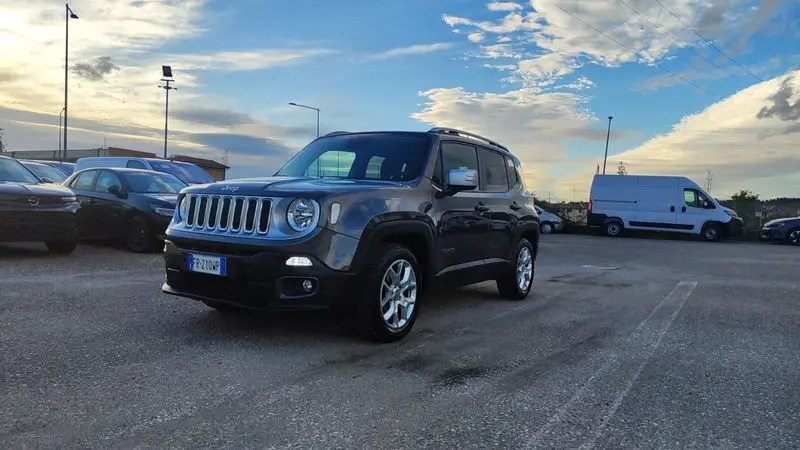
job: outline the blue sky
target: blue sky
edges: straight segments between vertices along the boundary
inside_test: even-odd
[[[321,107],[322,130],[426,129],[433,124],[467,128],[508,144],[526,163],[526,179],[533,189],[570,201],[575,190],[582,199],[597,163],[602,164],[607,115],[614,115],[609,162],[612,171],[621,160],[631,173],[681,173],[702,181],[710,168],[721,195],[748,188],[769,195],[800,195],[800,162],[795,155],[800,138],[795,111],[799,111],[800,3],[789,0],[537,0],[517,3],[470,0],[296,1],[217,0],[76,0],[70,4],[82,18],[71,24],[70,148],[98,147],[105,139],[111,145],[160,153],[163,118],[163,92],[157,89],[160,64],[172,64],[178,88],[171,97],[171,151],[220,159],[223,149],[229,152],[232,176],[266,175],[315,135],[315,113],[286,105],[291,101]],[[12,51],[0,65],[0,123],[9,149],[55,149],[63,80],[63,2],[35,0],[24,3],[0,0],[9,18],[0,27],[0,44]],[[785,167],[797,162],[793,173]]]

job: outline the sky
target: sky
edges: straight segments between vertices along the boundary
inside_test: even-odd
[[[502,143],[523,161],[526,186],[538,196],[555,201],[586,200],[593,173],[602,169],[609,119],[612,115],[606,172],[615,173],[621,163],[629,174],[689,175],[721,199],[745,188],[766,198],[800,196],[800,0],[534,0],[526,2],[471,0],[74,0],[69,6],[79,18],[69,20],[69,149],[115,146],[163,154],[165,90],[159,88],[162,65],[171,65],[177,89],[170,93],[169,152],[221,160],[227,150],[229,177],[270,176],[286,159],[316,137],[316,112],[287,104],[293,102],[320,108],[320,131],[425,130],[435,125],[467,129]],[[61,0],[0,0],[0,124],[8,150],[57,149],[59,116],[64,101],[65,7]]]

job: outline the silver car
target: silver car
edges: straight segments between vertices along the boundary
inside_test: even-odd
[[[562,219],[558,216],[550,212],[544,210],[538,206],[534,206],[540,218],[540,224],[541,233],[546,234],[550,234],[556,232],[560,232],[563,228],[564,224]]]

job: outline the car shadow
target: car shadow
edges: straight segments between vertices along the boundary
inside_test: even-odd
[[[0,258],[4,259],[9,258],[31,258],[46,257],[50,256],[50,253],[45,245],[40,243],[21,243],[7,244],[0,244]]]

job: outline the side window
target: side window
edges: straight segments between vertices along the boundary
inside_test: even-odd
[[[700,203],[698,200],[698,196],[696,191],[692,189],[684,189],[684,200],[687,206],[694,207],[700,207]]]
[[[367,164],[365,175],[365,179],[381,179],[381,171],[382,165],[385,160],[385,158],[378,156],[372,156]]]
[[[479,149],[481,168],[482,169],[481,176],[485,184],[485,190],[488,192],[506,192],[509,188],[507,171],[504,156],[496,152],[484,149]]]
[[[517,178],[517,173],[514,164],[513,158],[506,156],[505,158],[509,184],[510,188],[516,185],[518,181]]]
[[[110,186],[115,186],[122,187],[121,181],[119,179],[116,174],[108,171],[102,171],[98,177],[95,186],[95,192],[107,193]]]
[[[441,164],[442,168],[441,177],[442,181],[446,184],[449,171],[453,169],[470,169],[479,170],[477,151],[475,147],[470,145],[456,142],[442,142],[441,147]]]
[[[355,159],[355,153],[346,151],[335,151],[328,151],[320,155],[318,159],[311,163],[306,171],[306,176],[313,177],[347,177],[350,173],[351,168]]]
[[[146,171],[147,167],[142,162],[134,160],[132,160],[127,163],[126,167],[130,168],[141,169],[145,169]]]
[[[434,165],[434,169],[432,177],[432,181],[438,185],[443,187],[446,186],[443,175],[442,162],[442,155],[441,151],[437,152],[437,157]]]
[[[522,186],[523,191],[527,192],[527,188],[524,177],[524,171],[520,161],[518,160],[513,160],[513,164],[514,164],[516,170],[515,170],[517,178],[519,182]]]
[[[93,170],[84,172],[77,177],[71,184],[71,188],[79,190],[91,190],[95,176],[96,176],[97,172],[96,170]]]

